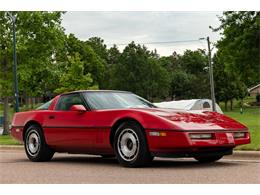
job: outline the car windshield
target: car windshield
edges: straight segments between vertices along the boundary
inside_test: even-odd
[[[146,100],[134,94],[126,92],[84,92],[84,97],[88,103],[91,108],[91,109],[95,110],[106,109],[112,109],[131,108],[146,108],[157,107],[153,105],[153,104]]]
[[[53,99],[49,101],[40,106],[41,107],[36,108],[36,110],[48,110],[50,105],[51,105],[52,101],[53,101]]]

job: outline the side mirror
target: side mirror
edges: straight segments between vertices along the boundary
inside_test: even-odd
[[[81,113],[86,112],[86,108],[82,105],[74,105],[70,107],[70,110],[73,111],[77,111]]]

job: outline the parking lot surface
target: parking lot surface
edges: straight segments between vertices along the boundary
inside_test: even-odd
[[[260,159],[257,157],[246,157],[238,155],[228,156],[215,163],[207,164],[200,164],[192,159],[180,159],[156,158],[149,166],[141,168],[125,168],[120,166],[115,159],[104,159],[98,156],[85,155],[55,154],[54,158],[49,162],[45,162],[35,163],[28,160],[23,149],[17,148],[8,149],[0,148],[0,183],[86,183],[173,183],[256,183],[260,183]]]

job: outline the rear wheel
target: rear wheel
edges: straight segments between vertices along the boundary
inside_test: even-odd
[[[209,163],[214,162],[219,160],[224,156],[220,155],[218,155],[214,156],[202,157],[197,156],[199,157],[194,157],[195,159],[201,163]]]
[[[54,151],[48,147],[45,141],[44,135],[43,135],[41,127],[38,125],[34,124],[30,126],[26,131],[24,143],[25,149],[27,156],[30,160],[34,162],[47,161],[51,160],[54,154]]]
[[[153,159],[150,154],[147,144],[145,135],[141,128],[137,123],[130,121],[122,124],[117,130],[115,134],[114,141],[114,148],[116,156],[116,157],[121,165],[128,167],[134,167],[141,166],[148,162],[149,162]]]

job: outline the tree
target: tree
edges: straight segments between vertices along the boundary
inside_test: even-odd
[[[240,99],[242,103],[243,98],[247,95],[247,90],[245,84],[241,81],[240,77],[233,72],[228,71],[225,67],[224,61],[223,61],[221,53],[220,55],[220,50],[214,55],[213,59],[213,63],[215,80],[215,86],[216,98],[217,102],[223,101],[225,104],[225,110],[227,110],[227,104],[229,100],[230,102],[230,109],[232,110],[233,103],[233,99]]]
[[[231,110],[233,99],[240,99],[242,103],[244,98],[247,94],[247,88],[260,82],[260,60],[259,45],[260,41],[259,20],[260,17],[259,12],[224,12],[223,16],[219,17],[221,24],[218,28],[212,29],[215,31],[221,31],[222,37],[216,44],[218,50],[214,64],[215,68],[214,69],[216,79],[216,95],[218,99],[224,101],[227,109],[227,101],[231,101]]]
[[[186,95],[184,94],[188,86],[185,85],[189,82],[187,82],[187,76],[188,76],[185,70],[181,69],[180,64],[180,57],[182,57],[175,52],[172,55],[168,56],[164,56],[159,59],[160,66],[164,67],[167,71],[169,76],[170,84],[169,88],[168,89],[168,93],[170,96],[171,100],[180,99],[180,98],[184,98]]]
[[[8,134],[9,124],[8,108],[9,104],[9,97],[11,96],[12,90],[12,67],[11,42],[11,25],[6,12],[0,12],[0,95],[3,99],[4,104],[4,122],[3,127],[4,131],[3,134]]]
[[[193,81],[195,80],[194,75],[186,73],[185,71],[180,69],[176,69],[171,75],[171,80],[170,95],[172,100],[181,99],[188,99],[192,97],[193,97]]]
[[[67,66],[65,71],[61,75],[59,83],[61,84],[61,87],[57,88],[54,92],[60,93],[72,91],[76,90],[93,89],[97,89],[97,86],[93,85],[93,80],[90,73],[86,73],[84,69],[84,64],[81,59],[79,54],[77,53],[73,56],[69,57],[68,62],[68,66]]]
[[[17,56],[18,62],[18,74],[19,92],[20,94],[25,93],[30,96],[41,95],[45,86],[52,87],[55,83],[50,81],[49,77],[52,76],[53,63],[55,60],[55,52],[57,47],[62,45],[62,41],[63,29],[60,24],[61,22],[61,16],[62,12],[15,12],[11,13],[16,17]],[[0,96],[4,98],[4,112],[5,124],[4,129],[7,130],[8,126],[8,100],[11,95],[12,89],[12,54],[11,56],[12,48],[12,36],[11,38],[12,25],[7,12],[0,12],[0,46],[1,50],[0,61],[1,70],[0,74]]]
[[[109,49],[108,49],[107,53],[108,59],[107,57],[107,62],[108,66],[112,66],[111,65],[119,63],[120,58],[121,54],[117,46],[116,45],[112,45],[114,46],[112,47]]]
[[[188,73],[196,75],[205,75],[208,65],[207,56],[204,50],[199,49],[194,51],[188,50],[186,50],[179,60],[180,66],[182,68]]]
[[[74,53],[78,53],[84,65],[84,73],[91,73],[94,84],[95,85],[100,87],[100,88],[104,87],[101,85],[104,83],[105,67],[105,63],[94,50],[91,46],[78,39],[72,34],[71,34],[67,36],[66,43],[66,55],[68,56],[72,56],[76,54]]]
[[[191,83],[192,88],[190,90],[190,96],[187,98],[208,98],[210,97],[210,93],[209,76],[208,59],[206,54],[204,50],[199,49],[194,51],[186,50],[182,56],[180,58],[180,67],[185,70],[187,74],[190,74],[189,79],[190,77],[192,85]]]
[[[103,84],[104,89],[114,89],[112,88],[115,87],[114,79],[115,80],[113,73],[114,73],[116,68],[119,64],[121,62],[119,62],[121,54],[119,50],[116,45],[112,45],[114,46],[109,49],[108,48],[107,55],[108,55],[106,67],[105,76],[106,79]]]
[[[155,98],[159,98],[167,96],[167,90],[169,83],[168,75],[165,69],[159,65],[159,59],[153,53],[148,50],[145,46],[137,45],[133,42],[126,46],[124,50],[120,56],[118,64],[115,64],[113,71],[113,76],[114,80],[113,84],[113,88],[116,89],[131,91],[139,95],[151,100]]]
[[[48,91],[53,91],[55,88],[54,80],[57,72],[56,69],[58,68],[56,63],[57,61],[56,56],[59,51],[64,47],[64,41],[65,39],[64,30],[61,26],[61,18],[62,12],[17,12],[17,47],[18,63],[18,67],[20,90],[24,92],[28,96],[36,96],[43,95]]]
[[[260,83],[260,54],[259,50],[260,36],[260,30],[259,26],[260,22],[260,12],[242,12],[244,11],[237,12],[233,12],[229,11],[223,13],[223,16],[219,17],[221,24],[218,28],[212,29],[215,31],[221,31],[222,37],[217,43],[217,47],[221,52],[225,67],[228,71],[238,75],[247,87]]]
[[[102,59],[106,61],[108,60],[108,53],[106,45],[104,44],[104,40],[98,37],[92,37],[88,39],[85,43],[92,47],[92,48],[98,56]]]
[[[153,56],[148,59],[148,64],[150,67],[150,71],[146,71],[147,75],[148,78],[142,82],[145,82],[146,88],[146,98],[152,101],[156,100],[165,99],[168,95],[169,88],[170,84],[170,81],[169,74],[166,69],[161,66],[160,65],[158,60],[159,59],[154,56]]]
[[[204,98],[209,97],[210,88],[209,87],[209,76],[207,66],[207,57],[204,50],[197,49],[196,51],[186,50],[183,55],[178,55],[175,51],[171,56],[165,57],[160,57],[160,64],[167,69],[170,77],[170,83],[169,94],[172,100],[177,99]]]
[[[180,62],[181,55],[180,55],[175,52],[173,52],[173,54],[169,56],[164,56],[160,57],[159,61],[161,66],[165,68],[168,72],[171,72],[175,70],[176,69],[182,68],[181,67]]]

